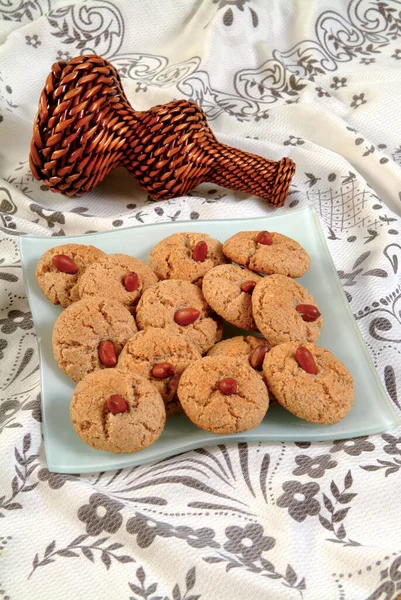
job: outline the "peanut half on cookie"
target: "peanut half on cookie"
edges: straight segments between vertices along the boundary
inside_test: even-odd
[[[165,426],[166,416],[163,400],[154,386],[150,384],[148,380],[134,373],[128,374],[123,374],[116,369],[109,369],[89,374],[83,380],[79,382],[74,392],[70,407],[71,420],[78,436],[87,444],[98,450],[104,450],[116,453],[128,453],[140,451],[154,443],[160,436]]]
[[[45,252],[38,262],[36,269],[36,277],[40,288],[46,298],[56,305],[60,305],[65,308],[80,298],[78,285],[78,281],[88,266],[106,256],[104,252],[90,245],[70,244],[66,244],[52,248]]]
[[[264,358],[263,369],[268,387],[281,405],[296,416],[310,422],[327,425],[334,424],[340,421],[348,414],[352,407],[354,399],[353,379],[345,365],[326,349],[310,343],[289,342],[272,348]]]
[[[182,375],[178,388],[178,396],[185,412],[192,422],[200,428],[218,434],[234,433],[249,430],[259,425],[265,415],[269,405],[269,397],[267,388],[259,374],[242,360],[230,357],[220,356],[207,356],[189,366]]]
[[[223,251],[225,256],[240,265],[245,266],[250,270],[265,274],[280,274],[294,278],[301,277],[310,267],[310,257],[301,245],[293,239],[281,234],[267,231],[244,231],[234,235],[223,244]]]
[[[183,280],[197,284],[201,284],[203,276],[212,268],[223,263],[228,262],[222,251],[222,243],[206,234],[193,232],[189,233],[184,232],[174,234],[160,241],[151,251],[148,258],[148,264],[160,279],[174,279]]]

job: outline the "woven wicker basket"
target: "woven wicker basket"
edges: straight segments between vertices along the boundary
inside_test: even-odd
[[[39,107],[34,123],[30,154],[30,167],[35,178],[43,180],[52,191],[72,196],[91,192],[115,166],[124,166],[153,198],[162,200],[185,194],[204,181],[263,197],[273,206],[281,206],[285,201],[295,169],[294,163],[287,157],[277,162],[219,143],[208,124],[204,113],[197,104],[186,100],[179,100],[141,112],[135,111],[126,98],[118,72],[107,60],[95,55],[74,57],[69,63],[59,62],[53,65],[40,98]]]

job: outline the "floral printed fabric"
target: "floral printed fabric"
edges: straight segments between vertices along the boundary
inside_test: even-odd
[[[321,443],[270,443],[219,445],[132,469],[78,476],[49,473],[42,448],[39,360],[32,319],[23,284],[18,248],[18,235],[64,236],[172,220],[257,217],[272,212],[263,201],[204,183],[188,197],[154,203],[125,171],[117,170],[93,193],[75,200],[52,194],[31,176],[27,161],[32,122],[40,93],[52,62],[95,51],[118,66],[127,95],[138,110],[178,98],[194,99],[203,109],[220,140],[277,160],[287,154],[298,166],[283,213],[308,203],[316,208],[343,288],[380,377],[396,409],[400,410],[401,365],[401,140],[400,113],[401,7],[398,1],[345,0],[301,3],[255,0],[215,0],[162,2],[124,2],[116,0],[12,0],[0,3],[0,128],[2,154],[0,165],[0,457],[0,600],[72,599],[221,600],[265,598],[319,600],[395,600],[401,597],[400,485],[401,465],[401,428],[381,435]]]

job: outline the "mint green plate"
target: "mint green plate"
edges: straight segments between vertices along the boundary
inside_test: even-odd
[[[44,238],[20,236],[20,244],[23,272],[39,344],[42,386],[42,406],[44,441],[49,471],[64,473],[82,473],[115,469],[161,459],[188,450],[224,442],[255,441],[313,441],[339,439],[381,432],[395,427],[401,422],[383,388],[376,373],[343,292],[332,261],[315,211],[310,206],[286,214],[256,219],[178,222],[157,224],[82,236]],[[321,426],[300,420],[279,406],[272,407],[261,424],[253,430],[238,434],[220,435],[209,433],[195,427],[185,415],[170,418],[160,439],[152,446],[138,453],[118,454],[95,450],[83,443],[75,433],[69,417],[69,404],[76,384],[61,372],[53,357],[51,343],[52,327],[62,309],[47,301],[38,287],[35,276],[36,263],[44,252],[52,247],[70,242],[94,245],[107,253],[127,253],[145,260],[152,247],[163,238],[174,233],[188,231],[205,232],[222,241],[239,231],[264,229],[280,232],[293,238],[302,244],[311,256],[311,268],[300,281],[312,293],[323,315],[324,323],[318,343],[331,351],[347,365],[354,378],[356,394],[354,406],[348,416],[337,425]],[[230,326],[229,336],[242,333]]]

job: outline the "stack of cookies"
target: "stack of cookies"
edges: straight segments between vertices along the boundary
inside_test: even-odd
[[[333,424],[343,419],[352,407],[354,394],[352,377],[344,365],[327,350],[316,345],[322,325],[322,317],[314,298],[294,278],[301,277],[309,269],[310,259],[306,251],[295,241],[281,234],[264,231],[246,231],[235,234],[223,244],[203,233],[178,233],[161,240],[149,254],[148,263],[124,254],[106,254],[92,246],[69,244],[56,247],[45,253],[38,263],[36,273],[39,286],[49,300],[65,308],[56,321],[53,331],[53,354],[60,368],[77,383],[70,409],[72,422],[79,437],[93,448],[123,453],[139,451],[155,442],[163,431],[167,417],[184,412],[197,427],[218,434],[236,433],[257,427],[265,416],[269,405],[277,402],[299,418],[318,424]],[[239,328],[238,335],[222,341],[224,321]]]

